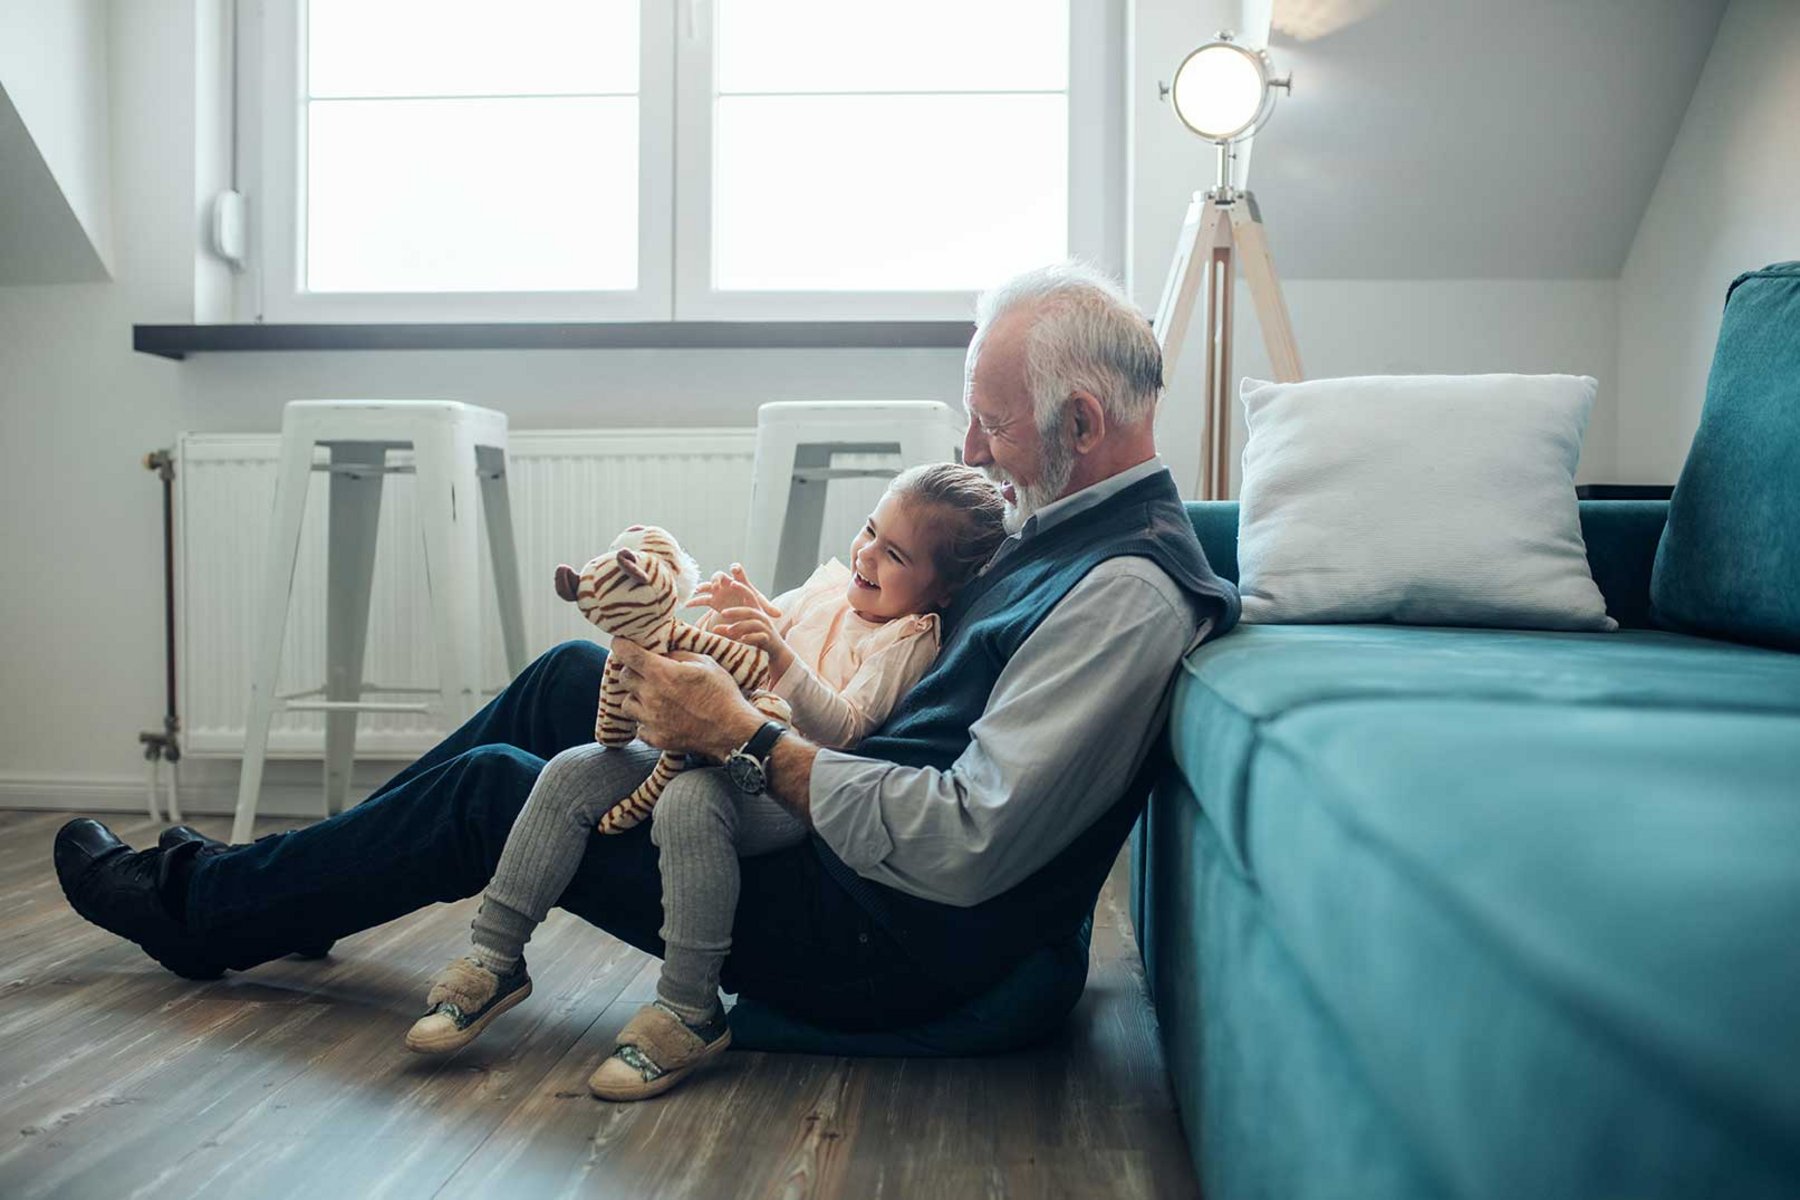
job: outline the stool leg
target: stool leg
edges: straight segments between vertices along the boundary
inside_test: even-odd
[[[356,702],[361,696],[380,506],[384,480],[385,447],[378,443],[332,443],[331,458],[334,467],[366,467],[356,474],[332,474],[329,486],[329,544],[328,548],[325,699]],[[353,711],[327,712],[323,792],[325,817],[347,808],[359,713]]]
[[[261,604],[245,732],[245,745],[231,842],[238,843],[250,841],[258,801],[297,556],[303,524],[313,453],[313,443],[288,431],[283,437],[272,524],[267,546]]]
[[[830,468],[834,452],[831,446],[801,444],[795,451],[785,512],[778,522],[779,544],[770,595],[779,594],[804,583],[818,565],[829,482],[824,480],[804,480],[796,476],[799,471],[809,468]]]
[[[427,580],[435,627],[438,669],[447,733],[478,711],[481,699],[478,679],[481,647],[477,509],[478,492],[473,441],[468,431],[447,426],[421,434],[415,443],[419,514],[424,538]]]
[[[517,676],[527,664],[520,575],[510,502],[505,453],[501,447],[477,446],[476,457],[481,483],[482,501],[505,654],[509,677]]]
[[[758,429],[748,524],[742,563],[750,580],[771,597],[781,590],[775,586],[783,529],[794,475],[796,446],[792,434],[782,427]]]

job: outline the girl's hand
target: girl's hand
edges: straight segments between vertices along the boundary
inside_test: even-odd
[[[729,608],[740,607],[757,608],[773,619],[780,617],[782,612],[759,592],[748,579],[741,565],[734,562],[730,573],[720,572],[699,584],[689,603],[707,606],[721,612]]]
[[[793,662],[794,654],[775,629],[772,618],[763,609],[749,606],[734,606],[722,610],[718,622],[711,628],[713,632],[725,637],[763,650],[769,656],[772,680],[779,679]]]
[[[783,612],[778,608],[752,584],[740,563],[733,563],[730,570],[730,577],[733,583],[747,592],[753,600],[754,606],[759,607],[771,618],[779,618]]]

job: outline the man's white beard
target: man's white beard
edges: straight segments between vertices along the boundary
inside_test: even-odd
[[[1017,534],[1035,513],[1060,497],[1067,486],[1075,464],[1073,439],[1062,432],[1060,420],[1054,429],[1040,432],[1043,455],[1036,472],[1037,482],[1031,485],[1022,485],[1008,473],[996,467],[983,468],[984,474],[997,485],[1012,484],[1016,498],[1007,506],[1004,518],[1004,527],[1009,534]]]

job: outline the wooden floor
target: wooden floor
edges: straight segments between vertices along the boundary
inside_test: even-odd
[[[1125,907],[1122,859],[1101,899],[1089,986],[1066,1031],[1044,1047],[999,1057],[957,1060],[852,1059],[739,1052],[665,1097],[632,1105],[593,1100],[584,1082],[636,1006],[653,996],[656,961],[565,914],[555,913],[531,945],[536,994],[459,1056],[431,1061],[405,1052],[401,1038],[420,1005],[428,978],[466,937],[473,901],[437,907],[344,941],[325,962],[284,961],[201,985],[167,975],[132,946],[89,926],[67,909],[50,866],[51,839],[67,814],[0,813],[0,1197],[139,1197],[587,1196],[620,1197],[1187,1197],[1198,1193],[1169,1089]],[[153,841],[155,830],[142,816],[113,824],[134,845]],[[223,819],[195,822],[218,837]]]

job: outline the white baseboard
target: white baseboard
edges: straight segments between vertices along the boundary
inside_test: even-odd
[[[45,776],[0,772],[0,809],[85,813],[148,812],[148,775],[99,777]],[[258,806],[258,816],[318,818],[322,815],[321,768],[318,762],[269,762]],[[235,811],[238,782],[237,762],[186,760],[179,767],[178,798],[183,815],[229,815]],[[359,802],[405,765],[394,762],[357,763],[349,802]],[[166,804],[168,766],[164,766],[158,804]]]

